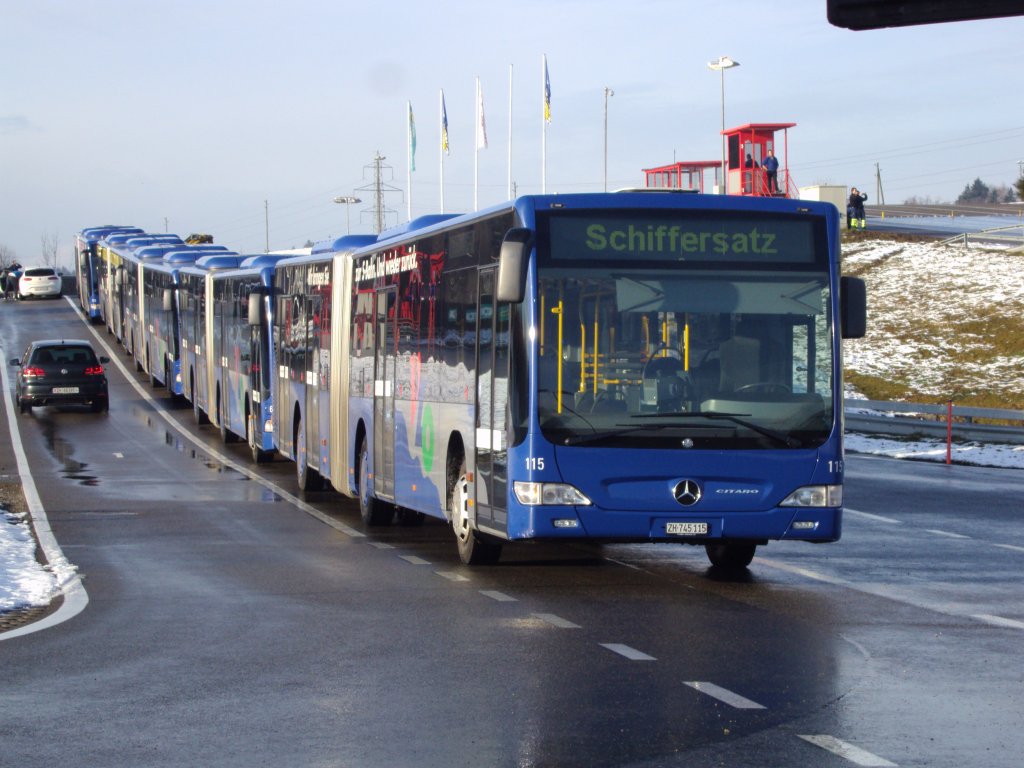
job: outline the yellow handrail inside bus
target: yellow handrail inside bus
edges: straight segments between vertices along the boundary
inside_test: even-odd
[[[562,362],[563,324],[563,301],[559,300],[557,307],[552,308],[551,312],[557,316],[557,324],[558,350],[556,356],[557,360],[556,397],[556,409],[558,414],[562,414],[562,385],[563,377]]]

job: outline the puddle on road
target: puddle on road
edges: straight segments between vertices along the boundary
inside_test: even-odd
[[[85,486],[98,486],[100,482],[99,477],[86,472],[88,464],[76,460],[73,456],[73,446],[67,441],[56,435],[56,425],[52,420],[46,419],[41,422],[47,447],[50,452],[63,466],[61,476]]]

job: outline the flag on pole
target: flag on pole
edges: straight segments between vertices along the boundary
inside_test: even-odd
[[[551,90],[546,55],[544,55],[544,83],[543,104],[544,120],[549,123],[551,122]]]
[[[409,168],[410,172],[415,171],[416,131],[414,116],[411,101],[408,102],[409,142]]]
[[[445,154],[450,154],[448,128],[448,124],[443,89],[441,95],[441,148]]]
[[[488,141],[487,137],[482,88],[477,79],[478,105],[479,119],[476,134],[476,149],[487,149],[488,145]]]

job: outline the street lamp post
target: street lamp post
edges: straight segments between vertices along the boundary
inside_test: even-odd
[[[608,151],[608,100],[610,96],[614,96],[614,92],[610,87],[605,87],[604,90],[604,191],[607,192],[607,173]]]
[[[724,77],[725,70],[733,67],[740,66],[738,62],[726,56],[722,56],[715,60],[707,63],[709,69],[720,71],[721,78],[721,111],[722,153],[722,192],[728,195],[728,183],[726,159],[726,139],[724,134],[725,128],[725,100]]]
[[[357,204],[362,202],[360,198],[352,196],[338,196],[333,199],[333,202],[339,204],[345,204],[346,208],[346,233],[350,235],[350,217],[349,213],[351,204]]]

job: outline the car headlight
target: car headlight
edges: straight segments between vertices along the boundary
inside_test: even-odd
[[[591,501],[586,496],[573,486],[568,484],[530,482],[516,481],[514,485],[514,492],[519,503],[528,506],[541,506],[590,505]]]
[[[843,485],[818,485],[816,486],[805,486],[791,493],[779,506],[785,507],[842,507]]]

